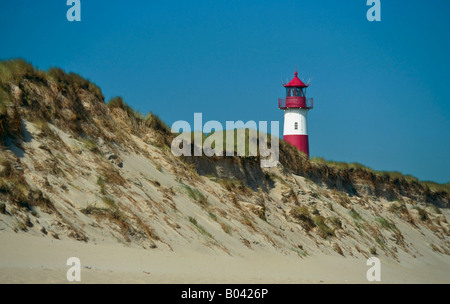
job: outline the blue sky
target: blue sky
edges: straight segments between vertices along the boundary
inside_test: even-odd
[[[283,121],[283,112],[277,109],[277,99],[285,94],[280,79],[292,79],[296,66],[303,80],[312,79],[308,95],[315,98],[315,108],[309,116],[311,155],[339,161],[359,162],[379,170],[396,170],[427,180],[450,182],[450,77],[449,0],[382,1],[382,21],[370,23],[366,18],[366,0],[342,1],[323,0],[313,1],[237,1],[233,0],[155,1],[82,0],[82,22],[72,24],[66,20],[66,0],[17,0],[0,2],[0,59],[22,57],[42,69],[56,66],[81,74],[99,85],[107,99],[120,94],[131,105],[142,112],[153,111],[169,124],[179,120],[193,121],[193,112],[202,112],[205,120],[218,120],[224,124],[228,120]]]

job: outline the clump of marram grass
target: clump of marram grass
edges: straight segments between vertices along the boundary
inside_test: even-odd
[[[415,222],[408,209],[405,202],[401,201],[396,201],[389,207],[388,211],[395,214],[400,218],[407,221],[409,223],[414,226],[416,225]]]
[[[92,139],[88,138],[82,138],[81,141],[83,144],[84,148],[85,148],[90,151],[95,153],[99,152],[98,146],[97,145]]]
[[[159,241],[161,240],[155,230],[145,223],[144,222],[140,217],[136,216],[135,215],[137,223],[144,231],[148,238],[152,240]],[[155,243],[152,247],[153,249],[156,248],[156,244]]]
[[[333,246],[334,251],[341,255],[342,256],[344,256],[344,253],[341,247],[336,243],[334,243]]]
[[[209,212],[208,214],[211,219],[217,222],[218,221],[217,214],[216,216],[213,212]]]
[[[333,196],[338,204],[340,204],[342,207],[347,208],[347,206],[351,204],[351,201],[347,195],[347,194],[341,192],[336,189],[334,189],[333,192]]]
[[[132,226],[129,222],[126,215],[121,211],[117,208],[100,208],[93,205],[89,205],[80,211],[84,214],[93,216],[98,219],[106,219],[115,224],[119,227],[123,236],[127,242],[131,242],[130,235],[134,235],[135,231]]]
[[[34,209],[38,206],[43,211],[47,213],[51,213],[56,210],[50,199],[43,194],[41,190],[32,189],[25,180],[23,176],[16,172],[9,161],[4,161],[2,170],[0,172],[0,198],[10,202],[16,206],[32,213],[36,213]]]
[[[223,186],[223,187],[229,191],[231,191],[235,190],[243,185],[242,181],[237,179],[230,179],[220,178],[222,179],[217,179],[217,183],[218,183]]]
[[[267,222],[266,212],[267,210],[265,206],[258,206],[261,208],[252,208],[252,212],[262,220],[266,222]]]
[[[418,207],[414,207],[412,208],[418,211],[418,213],[420,220],[424,222],[429,221],[430,218],[429,217],[428,213],[425,209]]]
[[[212,235],[202,226],[198,223],[197,219],[193,217],[188,217],[188,219],[197,229],[200,233],[204,235],[209,237],[210,238],[214,239]]]
[[[107,194],[106,187],[105,179],[101,176],[99,176],[97,180],[97,184],[100,188],[100,192],[102,195],[106,195]]]
[[[54,136],[54,132],[51,129],[47,121],[47,120],[40,118],[35,120],[31,122],[40,130],[42,135],[49,136]]]
[[[88,205],[87,207],[80,210],[81,212],[82,213],[86,215],[104,215],[110,211],[106,208],[102,208],[98,207],[95,205]]]
[[[125,103],[123,98],[121,96],[117,96],[112,98],[107,102],[107,106],[110,110],[116,108],[123,110],[130,117],[131,117],[135,116],[135,112],[133,108],[126,103]]]
[[[206,196],[198,190],[196,189],[194,189],[189,186],[185,184],[183,184],[183,185],[189,196],[192,199],[196,202],[203,206],[209,205],[208,204],[208,202]]]
[[[164,134],[171,134],[170,129],[158,116],[153,113],[149,112],[145,117],[144,120],[145,126],[152,129],[160,132]]]
[[[59,68],[50,68],[46,73],[46,78],[51,81],[57,84],[61,88],[70,88],[73,93],[81,89],[91,92],[92,94],[100,100],[104,100],[102,92],[100,88],[92,82],[90,80],[86,79],[75,73],[67,73],[63,70]]]
[[[355,210],[353,208],[348,212],[349,214],[354,220],[359,221],[363,221],[363,219],[359,213]]]
[[[297,247],[291,247],[290,250],[296,253],[297,253],[298,256],[302,258],[308,256],[308,252],[302,248],[304,247],[300,245],[296,248]]]
[[[231,192],[240,193],[238,194],[246,195],[250,194],[252,192],[248,186],[241,180],[234,178],[220,178],[215,181],[224,187],[224,188]]]
[[[242,213],[242,223],[253,230],[257,230],[256,229],[251,219],[244,213]]]
[[[370,253],[374,256],[377,256],[378,255],[377,250],[375,246],[374,246],[369,249]]]
[[[20,229],[20,231],[27,232],[28,230],[25,224],[22,222],[18,220],[16,220],[16,223],[13,229],[16,234]]]
[[[190,222],[194,225],[196,225],[194,226],[198,225],[197,219],[194,217],[189,216],[188,218],[189,222]]]
[[[14,175],[14,170],[12,162],[9,159],[1,157],[0,160],[0,177],[2,177],[8,179],[13,178],[15,174]]]
[[[314,222],[317,228],[318,228],[317,233],[318,231],[319,236],[325,239],[335,236],[334,230],[332,229],[325,223],[326,219],[322,216],[319,215],[314,217]]]
[[[221,227],[224,232],[230,235],[232,235],[232,229],[230,225],[223,223],[221,223]]]
[[[335,228],[335,229],[339,230],[343,229],[342,222],[338,217],[332,216],[333,217],[329,217],[328,220]]]
[[[327,205],[328,209],[333,212],[335,211],[332,203],[328,202]]]
[[[105,183],[120,186],[126,186],[127,182],[127,180],[121,176],[120,171],[116,169],[110,164],[100,164],[100,167],[99,172],[104,180]]]
[[[290,215],[294,218],[298,220],[300,224],[305,230],[307,232],[311,231],[316,225],[311,217],[310,213],[307,207],[303,206],[299,207],[295,207],[290,211]]]
[[[1,61],[0,64],[0,84],[6,85],[11,83],[18,84],[22,78],[30,77],[34,77],[36,73],[41,72],[36,70],[30,63],[22,59],[11,59],[13,60]],[[39,73],[40,76],[45,76],[41,73]]]
[[[138,135],[147,134],[149,129],[156,131],[154,135],[153,141],[153,145],[161,148],[166,147],[170,147],[171,143],[172,134],[169,127],[161,120],[158,116],[151,112],[146,115],[145,116],[138,111],[135,110],[125,102],[123,98],[119,96],[111,99],[107,104],[108,109],[111,111],[115,109],[119,109],[125,112],[128,119],[128,123],[130,126],[133,134]]]
[[[381,225],[381,227],[382,227],[389,230],[396,232],[394,231],[398,231],[397,230],[395,226],[395,225],[386,219],[382,217],[378,217],[374,219],[376,220],[375,221]]]
[[[113,209],[117,209],[118,207],[115,201],[112,197],[108,196],[104,196],[102,199],[103,202],[108,206]]]
[[[235,193],[231,192],[233,193],[230,193],[230,199],[232,203],[236,208],[240,209],[242,208]]]

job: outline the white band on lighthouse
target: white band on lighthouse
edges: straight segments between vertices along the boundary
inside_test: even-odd
[[[293,109],[285,109],[284,135],[308,135],[307,122],[307,116],[309,109],[295,108]]]

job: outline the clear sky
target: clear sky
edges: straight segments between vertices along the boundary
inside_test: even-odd
[[[225,0],[157,1],[81,0],[82,22],[69,23],[66,18],[66,0],[24,0],[4,1],[0,3],[0,59],[22,57],[42,69],[55,66],[84,75],[101,87],[107,99],[120,94],[131,105],[142,112],[153,111],[169,124],[179,120],[193,121],[193,112],[202,112],[205,120],[218,120],[224,124],[228,120],[283,121],[283,113],[277,107],[277,99],[285,94],[280,79],[292,79],[296,66],[303,80],[312,79],[308,95],[315,98],[315,108],[309,116],[311,154],[332,160],[362,163],[378,170],[395,170],[414,175],[423,180],[450,182],[450,34],[450,0],[382,0],[382,21],[370,23],[366,18],[366,0],[266,1]]]

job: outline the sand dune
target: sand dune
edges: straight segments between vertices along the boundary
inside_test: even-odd
[[[382,260],[382,283],[450,283],[450,253],[449,194],[443,184],[432,190],[413,179],[402,176],[375,173],[367,168],[339,167],[313,162],[285,143],[280,145],[280,162],[276,168],[261,168],[259,159],[250,157],[178,158],[170,150],[170,131],[157,117],[150,115],[145,119],[118,99],[107,107],[100,89],[88,81],[61,71],[41,73],[20,60],[6,66],[26,66],[10,71],[18,74],[8,85],[9,104],[2,115],[0,163],[0,283],[66,283],[67,258],[79,257],[83,265],[82,283],[366,283],[366,259],[375,255]]]

